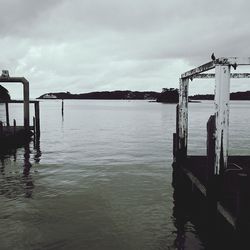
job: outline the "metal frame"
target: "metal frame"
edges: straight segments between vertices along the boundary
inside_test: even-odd
[[[215,97],[214,101],[215,111],[215,151],[214,174],[219,176],[221,167],[227,168],[228,152],[229,115],[230,84],[230,78],[240,79],[241,78],[250,78],[250,73],[237,73],[231,74],[230,71],[232,66],[235,70],[237,66],[244,65],[250,65],[250,57],[243,58],[233,57],[226,58],[222,57],[209,62],[182,74],[180,79],[179,102],[179,119],[178,136],[179,134],[178,143],[178,149],[182,157],[187,157],[188,127],[188,92],[189,80],[193,80],[195,78],[204,79],[215,78]],[[200,74],[206,71],[210,70],[215,68],[215,74]]]
[[[29,82],[23,77],[15,77],[3,76],[4,75],[0,76],[0,82],[9,83],[18,83],[18,82],[23,84],[23,90],[24,108],[24,124],[25,130],[29,130],[30,123],[29,118]]]

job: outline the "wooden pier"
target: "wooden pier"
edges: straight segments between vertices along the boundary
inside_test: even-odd
[[[40,136],[40,120],[39,101],[29,101],[29,82],[23,77],[9,77],[8,71],[4,71],[0,77],[0,82],[8,83],[19,82],[23,84],[23,94],[24,100],[12,100],[0,101],[0,103],[5,104],[6,117],[5,121],[0,121],[0,151],[1,151],[7,148],[14,148],[23,145],[29,141],[33,135],[35,140],[39,140]],[[14,118],[12,125],[9,118],[9,104],[14,104],[18,103],[23,104],[24,115],[23,120],[23,125],[17,125]],[[33,124],[34,125],[30,126],[30,104],[34,104],[34,112],[35,116],[33,118]]]
[[[188,189],[190,196],[194,195],[194,190],[202,196],[205,203],[204,217],[207,217],[207,229],[213,232],[218,226],[219,217],[223,218],[225,223],[234,231],[236,236],[242,240],[246,239],[250,232],[250,154],[245,156],[233,155],[228,155],[229,108],[230,84],[230,78],[249,78],[250,74],[246,73],[237,73],[231,74],[230,70],[242,65],[250,65],[250,58],[235,58],[219,58],[187,72],[181,75],[180,81],[179,100],[176,112],[176,131],[173,136],[173,183],[175,188],[183,189],[186,196]],[[207,124],[207,154],[202,156],[187,155],[188,135],[188,93],[189,81],[197,78],[202,79],[211,78],[215,78],[215,94],[214,105],[215,111],[209,118]],[[215,68],[215,74],[203,74],[201,73]]]

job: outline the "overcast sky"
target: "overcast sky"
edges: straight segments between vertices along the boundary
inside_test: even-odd
[[[210,56],[214,52],[216,57],[239,56],[250,56],[250,2],[246,0],[231,1],[227,0],[219,1],[193,0],[74,0],[0,0],[1,11],[0,20],[0,40],[1,54],[0,61],[1,69],[8,69],[11,76],[25,76],[30,82],[31,97],[35,97],[48,92],[69,91],[73,93],[108,90],[149,90],[160,91],[164,87],[178,87],[178,80],[181,73],[206,62],[210,61]],[[213,92],[213,83],[212,79],[201,82],[193,81],[191,88],[191,93],[200,93]],[[11,86],[4,84],[10,91],[13,97],[17,98],[22,96],[21,86],[17,84]],[[232,89],[239,90],[249,89],[247,83],[239,80],[232,85]]]

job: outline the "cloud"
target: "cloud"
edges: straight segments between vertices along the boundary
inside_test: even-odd
[[[210,60],[210,55],[214,52],[217,57],[224,56],[250,56],[250,51],[248,26],[250,19],[248,12],[249,3],[245,0],[230,2],[224,0],[214,3],[198,0],[183,1],[151,0],[129,0],[125,1],[113,0],[47,0],[43,1],[21,0],[4,1],[0,1],[2,14],[0,18],[0,41],[1,53],[0,64],[3,69],[9,69],[12,75],[22,75],[28,78],[31,84],[31,95],[35,97],[46,92],[61,91],[82,92],[111,89],[154,90],[160,91],[164,87],[178,87],[178,79],[181,73]],[[19,93],[13,90],[13,95],[18,97]],[[197,92],[201,89],[197,87],[192,91]]]

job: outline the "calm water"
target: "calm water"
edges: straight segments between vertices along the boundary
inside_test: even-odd
[[[195,226],[190,222],[185,223],[184,230],[179,230],[173,211],[172,166],[172,134],[175,129],[175,105],[154,103],[143,101],[97,101],[75,100],[64,102],[65,109],[63,119],[61,115],[61,102],[54,100],[40,102],[41,122],[41,136],[40,147],[35,147],[32,142],[25,149],[21,148],[9,155],[3,157],[0,166],[0,249],[16,249],[20,250],[39,249],[137,249],[204,249],[204,245]],[[250,122],[250,102],[232,102],[231,107],[230,153],[249,154],[250,138],[247,127]],[[204,154],[206,149],[206,122],[213,109],[212,102],[190,103],[189,153]],[[22,112],[19,105],[12,104],[10,108],[11,116],[21,122]],[[0,106],[0,121],[4,116],[4,106]]]

